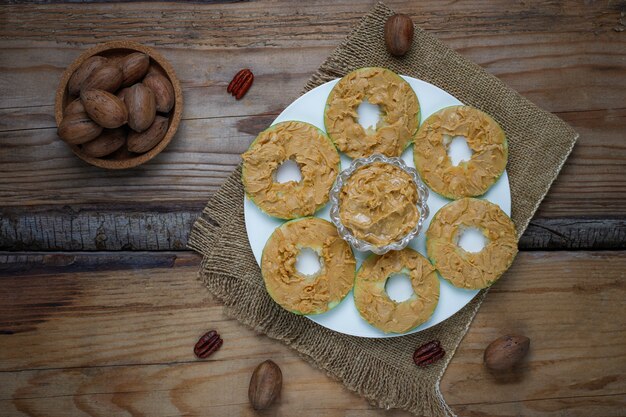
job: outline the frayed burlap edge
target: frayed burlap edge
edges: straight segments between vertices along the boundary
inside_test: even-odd
[[[373,404],[382,408],[399,408],[421,415],[454,416],[438,389],[438,382],[471,321],[484,297],[483,291],[463,309],[445,322],[418,334],[392,339],[370,339],[348,336],[331,331],[301,316],[294,315],[281,308],[268,296],[260,276],[260,271],[247,240],[239,238],[246,233],[243,218],[244,191],[240,181],[241,167],[239,166],[208,204],[192,229],[189,246],[203,255],[199,279],[224,305],[226,314],[238,320],[245,325],[274,339],[279,340],[298,352],[307,362],[324,371],[334,379],[341,381],[347,388],[365,397]],[[439,338],[448,352],[445,359],[424,370],[412,364],[412,354],[415,347],[435,338]]]
[[[194,226],[188,246],[204,255],[199,278],[215,296],[224,303],[228,314],[250,327],[290,346],[310,363],[381,408],[399,408],[418,414],[449,416],[455,415],[445,402],[439,388],[440,380],[488,291],[483,290],[464,308],[446,321],[422,332],[400,338],[376,340],[352,337],[330,331],[304,318],[287,312],[276,305],[264,289],[260,272],[249,246],[243,218],[243,189],[238,168],[211,200]],[[507,169],[511,186],[513,207],[512,217],[517,226],[518,237],[522,234],[573,147],[578,135],[557,117],[539,109],[504,84],[417,27],[412,51],[404,58],[396,59],[387,54],[382,43],[382,24],[393,11],[380,3],[362,19],[351,34],[326,60],[305,86],[305,92],[324,82],[341,76],[353,69],[365,66],[385,66],[398,72],[426,80],[448,91],[465,103],[480,108],[493,116],[502,126],[509,137],[510,157]],[[411,364],[411,355],[415,347],[434,338],[440,339],[447,352],[445,359],[425,369],[420,369]]]

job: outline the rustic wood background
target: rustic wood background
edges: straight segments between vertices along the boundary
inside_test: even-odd
[[[0,415],[64,416],[71,415],[222,416],[255,415],[247,403],[248,378],[257,363],[270,357],[283,368],[285,384],[280,403],[261,415],[346,416],[407,415],[398,411],[380,411],[306,363],[285,346],[256,333],[223,315],[222,308],[195,279],[200,258],[185,249],[190,227],[207,200],[231,172],[256,134],[299,94],[306,80],[375,2],[312,0],[303,3],[282,1],[166,3],[2,5],[0,15]],[[626,405],[626,101],[626,1],[394,1],[390,5],[542,107],[559,115],[581,134],[578,144],[519,244],[522,250],[508,279],[495,284],[444,376],[441,390],[453,409],[462,416],[624,416]],[[53,114],[54,92],[63,69],[86,48],[102,41],[130,39],[156,47],[171,61],[183,85],[185,108],[180,130],[171,145],[149,164],[128,171],[108,172],[82,163],[57,136]],[[491,376],[482,365],[482,351],[492,339],[510,331],[531,337],[531,353],[526,364],[506,377]],[[198,336],[210,328],[217,328],[226,340],[223,348],[208,360],[196,361],[190,351]],[[256,75],[255,85],[243,100],[236,101],[224,91],[234,72],[248,66]]]

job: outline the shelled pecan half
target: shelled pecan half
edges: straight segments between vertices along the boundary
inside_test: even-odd
[[[202,359],[208,357],[220,348],[223,344],[223,340],[220,336],[215,330],[211,330],[205,334],[199,339],[194,348],[194,353],[197,357]]]
[[[234,96],[238,100],[244,96],[251,86],[254,80],[254,76],[250,69],[242,69],[236,74],[230,83],[227,88],[227,92]]]
[[[445,352],[440,345],[440,342],[436,339],[417,348],[413,356],[414,361],[418,366],[423,367],[431,364],[437,361],[442,358],[445,354]]]

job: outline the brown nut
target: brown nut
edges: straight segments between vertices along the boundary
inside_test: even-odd
[[[276,399],[280,394],[282,387],[282,373],[277,364],[270,360],[266,360],[257,366],[252,375],[250,382],[248,394],[250,403],[255,410],[260,410],[268,408]]]
[[[57,132],[60,137],[66,142],[70,144],[81,144],[93,140],[101,134],[103,128],[92,120],[89,117],[86,113],[75,113],[64,117],[59,126]]]
[[[119,63],[122,70],[123,76],[122,86],[129,86],[141,80],[146,74],[150,64],[150,60],[147,54],[140,52],[136,52],[128,55],[122,59]]]
[[[390,17],[389,17],[384,26],[384,33],[387,50],[394,56],[403,56],[409,51],[412,43],[414,32],[414,26],[410,17],[404,14],[396,14]]]
[[[84,81],[81,86],[81,91],[94,90],[103,90],[109,92],[116,92],[121,85],[123,78],[122,70],[116,63],[107,63],[100,66],[93,71]]]
[[[434,340],[429,342],[422,345],[416,349],[413,355],[413,360],[417,366],[424,367],[436,362],[445,356],[445,352],[442,347],[439,340]]]
[[[156,102],[156,108],[158,112],[166,113],[170,111],[174,105],[175,101],[175,96],[174,89],[170,81],[162,75],[154,73],[145,77],[142,83],[146,86],[151,89],[154,94]]]
[[[79,67],[71,76],[68,82],[68,91],[71,96],[77,96],[80,92],[82,85],[88,76],[96,69],[107,63],[107,58],[100,56],[95,55],[89,58],[84,61]]]
[[[151,126],[156,116],[156,102],[152,90],[140,83],[132,86],[124,96],[124,101],[128,110],[128,124],[135,132],[143,132]]]
[[[217,351],[223,345],[223,340],[220,336],[215,330],[211,330],[200,337],[194,347],[194,352],[195,356],[201,359],[205,359]]]
[[[251,70],[246,68],[239,71],[235,75],[229,84],[227,88],[227,92],[234,96],[235,96],[236,100],[240,100],[247,92],[250,88],[254,80],[254,75]]]
[[[85,109],[80,98],[77,98],[66,106],[64,110],[64,116],[67,116],[73,114],[82,113],[86,113]]]
[[[82,145],[81,149],[86,154],[92,157],[100,158],[111,154],[121,148],[126,143],[127,130],[123,127],[115,129],[105,129],[97,138]]]
[[[484,363],[490,370],[497,371],[506,371],[511,369],[523,359],[528,352],[530,344],[530,339],[524,336],[518,335],[506,335],[494,340],[486,349],[484,353]]]
[[[161,66],[157,65],[153,62],[149,67],[146,76],[154,74],[158,74],[163,76],[167,78],[168,77],[166,72]]]
[[[121,89],[116,93],[116,95],[121,101],[125,102],[125,97],[128,92],[130,89],[130,87],[126,87]]]
[[[151,149],[161,141],[167,132],[169,121],[166,117],[156,116],[152,125],[146,130],[140,133],[135,131],[130,131],[127,142],[127,147],[129,151],[137,153],[142,153]]]
[[[81,100],[89,117],[102,127],[109,128],[116,128],[126,123],[128,119],[128,113],[125,104],[116,96],[104,90],[90,90],[81,92]]]

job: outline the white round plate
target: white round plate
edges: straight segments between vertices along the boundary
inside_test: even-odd
[[[325,327],[338,332],[355,336],[378,338],[400,336],[417,332],[433,326],[452,316],[472,300],[479,291],[456,288],[447,281],[440,278],[440,293],[439,302],[433,314],[427,322],[404,334],[386,334],[367,323],[360,315],[354,304],[352,290],[339,305],[324,314],[306,316],[311,320]],[[325,131],[324,124],[324,110],[327,97],[338,79],[326,83],[310,91],[293,102],[276,118],[272,124],[290,120],[307,122]],[[250,244],[256,260],[260,264],[263,249],[268,239],[276,227],[280,226],[284,221],[268,216],[246,197],[244,203],[245,223]],[[402,76],[415,91],[419,100],[421,109],[421,121],[440,109],[448,106],[462,104],[459,100],[443,90],[427,82],[407,76]],[[430,215],[424,224],[422,232],[408,245],[426,257],[425,234],[432,217],[441,207],[451,201],[430,190],[428,201]],[[497,204],[509,215],[511,207],[510,190],[506,171],[482,198]],[[412,288],[405,282],[396,279],[388,281],[387,290],[392,296],[404,292],[407,299]],[[410,166],[414,168],[413,147],[409,146],[402,155],[402,159]],[[324,208],[317,212],[316,216],[329,220],[329,203]],[[355,252],[358,268],[363,260],[370,252]],[[342,170],[349,166],[351,159],[341,153]],[[361,114],[360,122],[371,120],[372,114]],[[451,152],[452,158],[456,158],[458,150],[453,148]],[[472,250],[472,245],[476,242],[471,242],[466,248]]]

